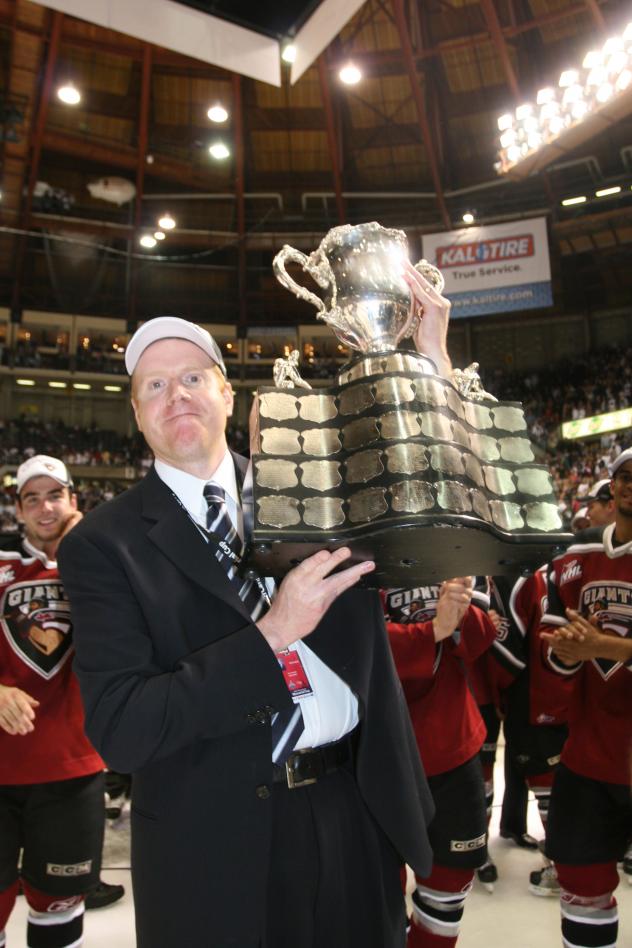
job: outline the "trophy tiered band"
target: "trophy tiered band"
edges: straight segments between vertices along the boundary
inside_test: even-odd
[[[542,565],[565,540],[549,470],[536,463],[521,404],[497,401],[483,390],[474,366],[447,379],[438,377],[434,363],[421,353],[397,348],[402,340],[414,332],[417,315],[402,269],[409,252],[405,233],[372,223],[334,227],[310,256],[286,245],[274,260],[274,273],[285,287],[312,304],[342,342],[358,354],[340,370],[334,386],[313,390],[299,376],[296,354],[274,367],[277,385],[257,390],[251,437],[253,472],[253,530],[250,563],[262,575],[280,576],[315,551],[349,545],[353,560],[374,559],[377,569],[366,578],[371,585],[390,587],[421,579],[440,580],[458,575],[515,573]],[[324,300],[293,280],[284,268],[288,260],[299,264],[324,291]],[[441,293],[444,279],[435,267],[423,261],[416,265]]]

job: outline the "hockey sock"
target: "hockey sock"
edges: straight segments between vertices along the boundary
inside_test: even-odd
[[[547,824],[549,806],[553,776],[553,770],[545,773],[528,777],[527,782],[530,789],[536,798],[539,814],[545,833]]]
[[[24,892],[29,906],[27,925],[27,948],[77,948],[82,942],[83,934],[84,896],[70,896],[64,897],[52,896],[38,891],[26,883],[23,883]]]
[[[555,864],[561,888],[560,902],[562,935],[564,948],[609,948],[616,945],[618,930],[618,916],[617,903],[613,893],[619,882],[616,862],[577,866],[560,863]]]
[[[13,884],[6,889],[0,892],[0,948],[3,948],[5,941],[5,928],[14,906],[19,889],[19,882],[17,879]]]
[[[466,898],[472,886],[473,870],[467,869],[457,869],[441,866],[435,864],[429,877],[416,879],[417,885],[412,897],[413,905],[412,923],[407,942],[408,948],[453,948],[457,941]]]

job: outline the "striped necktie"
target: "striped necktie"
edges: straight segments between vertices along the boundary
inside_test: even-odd
[[[253,622],[262,615],[267,605],[267,600],[259,584],[256,580],[242,578],[236,568],[244,552],[244,545],[231,519],[227,508],[224,489],[212,482],[205,484],[203,492],[207,505],[206,523],[207,531],[226,543],[238,559],[236,564],[218,545],[215,555],[225,571],[231,584],[251,616]]]
[[[237,557],[242,558],[244,546],[231,519],[226,505],[225,492],[219,485],[209,481],[205,486],[203,492],[207,505],[206,525],[208,533],[224,541]],[[303,715],[299,704],[294,703],[290,708],[272,715],[271,721],[272,743],[272,759],[275,764],[282,765],[290,755],[304,729]],[[256,580],[245,580],[239,574],[234,561],[218,546],[215,555],[226,572],[228,579],[249,612],[254,623],[262,615],[267,605],[267,600]]]

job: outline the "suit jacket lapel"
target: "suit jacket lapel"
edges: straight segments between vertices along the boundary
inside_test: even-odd
[[[147,536],[174,565],[190,579],[224,601],[250,621],[250,615],[214,554],[214,549],[205,541],[188,515],[156,473],[152,467],[141,485],[142,517],[149,522]]]

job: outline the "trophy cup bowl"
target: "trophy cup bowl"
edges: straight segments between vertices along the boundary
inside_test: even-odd
[[[385,228],[375,221],[357,225],[343,225],[330,230],[315,251],[309,256],[286,244],[273,260],[273,270],[281,284],[300,298],[314,304],[319,318],[328,323],[337,337],[344,344],[365,354],[396,351],[401,340],[414,333],[417,318],[409,287],[403,275],[404,263],[408,258],[408,243],[404,231]],[[293,280],[286,271],[286,262],[298,263],[325,292],[325,301]],[[422,260],[416,267],[442,291],[443,279],[436,267]]]

